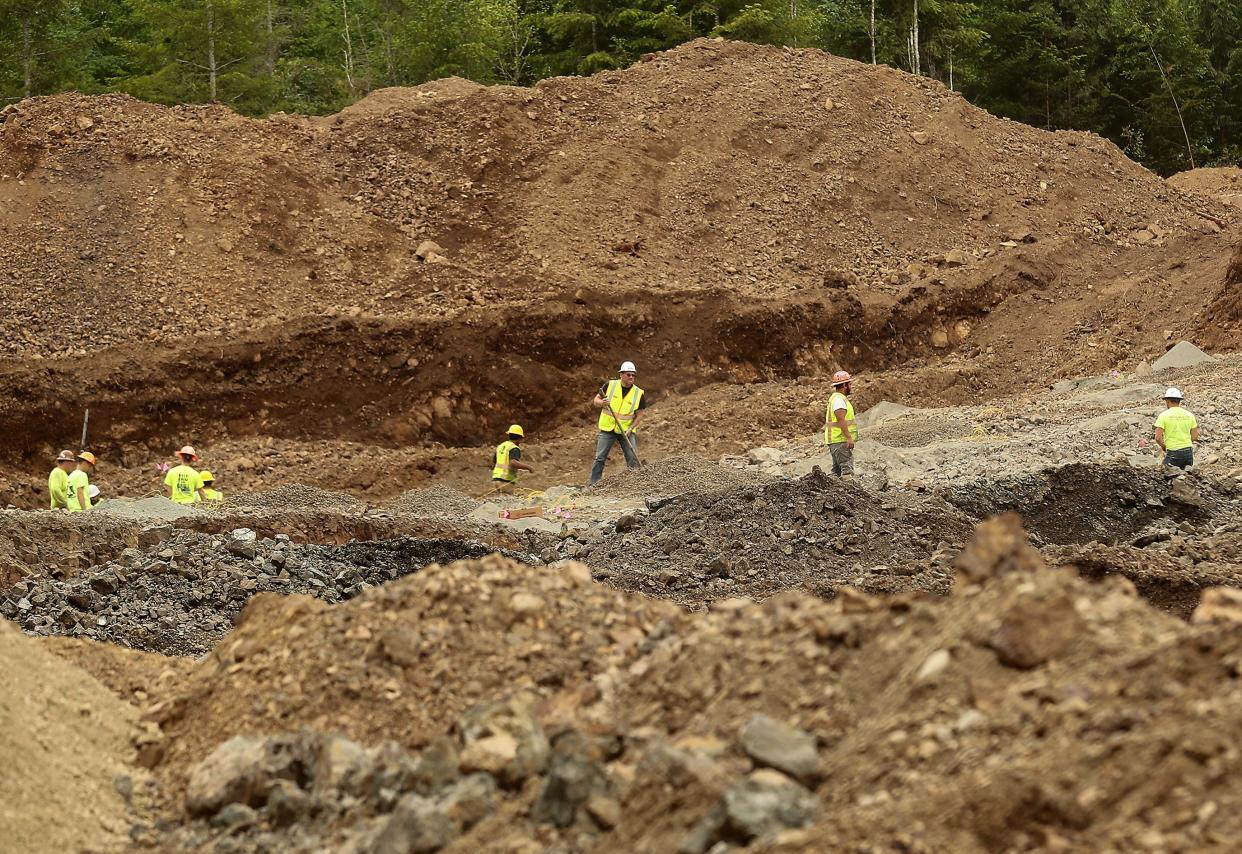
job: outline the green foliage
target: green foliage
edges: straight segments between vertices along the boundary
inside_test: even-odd
[[[1236,0],[0,0],[0,100],[74,89],[86,92],[124,91],[149,100],[170,104],[220,101],[248,114],[335,111],[375,89],[457,75],[485,83],[527,85],[553,74],[587,74],[626,66],[642,56],[706,34],[775,45],[819,48],[864,61],[872,59],[938,78],[995,113],[1043,127],[1091,129],[1109,137],[1146,165],[1163,172],[1236,160],[1242,155],[1242,4]]]

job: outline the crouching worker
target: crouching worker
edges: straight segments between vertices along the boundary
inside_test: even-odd
[[[492,472],[494,491],[504,494],[511,494],[518,480],[519,472],[534,472],[534,468],[521,460],[520,442],[524,439],[524,431],[520,425],[514,424],[508,428],[506,440],[497,446],[494,456]]]
[[[204,470],[199,475],[201,481],[203,485],[201,489],[201,495],[204,502],[209,505],[215,505],[223,500],[223,494],[214,488],[214,476],[210,471]]]

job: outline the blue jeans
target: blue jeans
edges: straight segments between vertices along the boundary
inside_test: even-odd
[[[594,461],[590,477],[590,483],[594,484],[601,479],[607,458],[614,444],[621,443],[627,466],[635,469],[639,464],[636,453],[635,436],[630,434],[627,441],[623,441],[621,434],[615,432],[599,431]]]
[[[1167,451],[1163,460],[1164,464],[1177,467],[1184,470],[1189,467],[1193,466],[1193,448],[1183,448],[1185,449],[1171,450]]]

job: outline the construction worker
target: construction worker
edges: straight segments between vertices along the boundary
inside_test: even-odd
[[[614,444],[620,443],[628,468],[636,468],[639,464],[635,442],[635,434],[647,403],[643,390],[635,384],[636,368],[632,361],[625,361],[619,368],[618,379],[611,380],[601,387],[592,404],[601,411],[598,422],[597,446],[589,482],[595,484],[602,476],[607,458]]]
[[[1164,453],[1163,463],[1184,470],[1194,465],[1193,444],[1199,441],[1200,433],[1195,415],[1181,405],[1184,397],[1180,390],[1171,386],[1164,395],[1165,409],[1155,420],[1155,442]]]
[[[521,461],[521,450],[519,446],[524,437],[524,431],[520,425],[515,424],[508,427],[506,440],[499,444],[495,451],[492,472],[492,480],[496,493],[511,494],[518,479],[518,472],[534,472],[534,468],[528,464]]]
[[[81,512],[92,508],[90,491],[89,474],[97,463],[97,459],[91,452],[83,451],[76,458],[78,462],[75,470],[68,475],[67,511],[72,512]]]
[[[68,510],[68,478],[75,465],[75,456],[70,450],[63,450],[58,455],[49,476],[48,485],[50,500],[50,509]]]
[[[210,471],[205,470],[200,473],[202,485],[201,493],[204,501],[208,503],[220,503],[223,499],[223,494],[213,488],[214,480],[214,476]]]
[[[180,464],[170,469],[164,480],[164,484],[169,487],[171,500],[176,503],[186,505],[197,503],[202,500],[201,495],[203,484],[201,475],[189,464],[199,458],[192,446],[186,445],[176,453],[180,460]]]
[[[839,371],[834,374],[832,385],[834,390],[829,399],[825,417],[824,440],[829,449],[833,462],[832,471],[835,476],[850,476],[854,475],[853,450],[857,437],[854,408],[849,398],[851,390],[852,377],[847,371]]]

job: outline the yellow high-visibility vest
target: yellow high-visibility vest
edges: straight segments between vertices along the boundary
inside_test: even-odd
[[[202,492],[204,500],[209,501],[219,502],[223,500],[223,496],[222,492],[213,489],[209,487],[204,486]]]
[[[492,478],[509,482],[516,482],[518,478],[518,472],[511,467],[509,460],[509,453],[519,446],[509,439],[497,446],[495,453],[495,465],[492,471]]]
[[[608,383],[606,398],[617,416],[615,420],[606,407],[601,412],[598,423],[599,430],[606,432],[617,432],[618,422],[623,432],[629,432],[637,413],[644,391],[635,384],[626,392],[620,380],[612,380]]]
[[[852,404],[847,396],[839,392],[834,392],[830,397],[827,408],[824,435],[825,444],[834,444],[857,440],[858,431],[855,425],[855,413]],[[843,402],[846,411],[845,420],[849,433],[848,437],[836,424],[834,417],[834,410],[842,408],[839,404]]]

